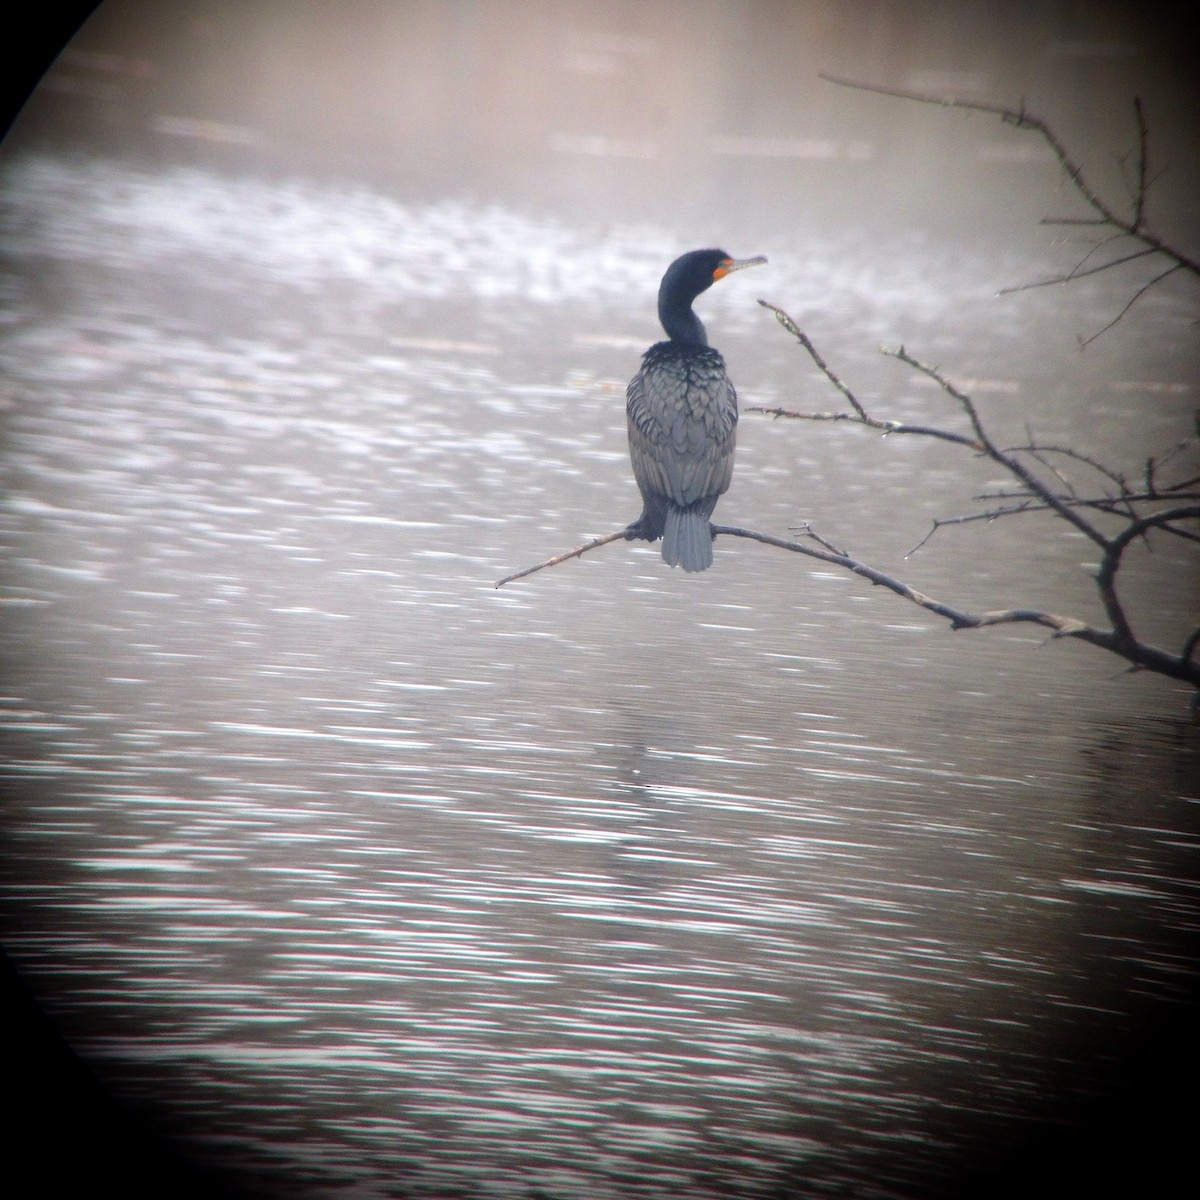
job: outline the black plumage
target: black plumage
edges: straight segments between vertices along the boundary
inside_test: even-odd
[[[664,275],[658,297],[658,315],[669,340],[651,345],[627,390],[628,437],[634,475],[643,498],[643,513],[627,530],[628,538],[663,541],[663,561],[692,572],[706,570],[713,561],[710,519],[719,496],[729,488],[732,474],[738,412],[736,394],[719,352],[709,346],[704,326],[691,308],[693,300],[715,282],[734,271],[766,262],[765,257],[735,260],[720,249],[695,250],[675,260]]]

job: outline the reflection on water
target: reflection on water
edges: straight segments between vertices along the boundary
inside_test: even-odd
[[[1121,679],[1091,652],[1018,634],[951,635],[857,582],[752,547],[718,544],[716,568],[696,580],[666,571],[653,549],[622,544],[496,593],[494,578],[636,515],[623,441],[623,382],[654,332],[651,303],[661,266],[677,248],[665,232],[619,226],[587,231],[465,203],[405,207],[376,195],[40,157],[9,164],[14,312],[4,343],[7,548],[3,922],[6,939],[72,1038],[123,1095],[152,1101],[168,1127],[247,1178],[288,1180],[289,1195],[564,1197],[894,1196],[961,1172],[1056,1112],[1061,1098],[1100,1095],[1145,1004],[1165,1012],[1191,989],[1200,831],[1195,744],[1179,690],[1159,680]],[[922,448],[873,446],[745,418],[729,517],[774,531],[814,514],[873,553],[903,554],[928,528],[924,509],[881,520],[921,477],[921,503],[942,514],[964,503],[954,464]],[[784,245],[771,293],[867,327],[895,304],[965,343],[972,327],[917,246],[898,241],[883,272],[873,248],[835,247],[836,264]],[[943,590],[1033,589],[1066,612],[1089,600],[1069,536],[1030,556],[1024,528],[930,546],[910,566]],[[747,402],[787,399],[798,383],[792,348],[735,281],[702,303]],[[1149,415],[1137,436],[1165,444],[1184,402]],[[994,364],[1032,307],[973,354]],[[925,412],[938,398],[908,386],[894,403]],[[1155,605],[1167,623],[1186,617],[1172,588]]]

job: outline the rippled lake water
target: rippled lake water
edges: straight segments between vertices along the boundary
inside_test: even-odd
[[[10,950],[76,1048],[118,1094],[146,1108],[199,1157],[291,1197],[893,1197],[959,1178],[1081,1101],[1106,1095],[1140,1032],[1183,1011],[1194,985],[1200,807],[1196,732],[1176,684],[1126,675],[1097,652],[1017,629],[957,634],[862,581],[750,543],[721,539],[705,576],[670,572],[652,548],[621,543],[496,591],[498,577],[623,524],[639,511],[624,447],[623,385],[656,332],[651,300],[677,234],[643,226],[574,227],[502,206],[404,203],[369,191],[40,155],[8,162],[3,404],[5,489],[3,931]],[[1146,347],[1146,325],[1074,357],[1068,334],[1111,299],[1082,290],[1083,316],[1037,293],[998,309],[996,265],[912,236],[869,246],[809,242],[728,246],[772,261],[705,296],[702,311],[747,404],[836,405],[756,297],[794,311],[845,375],[896,416],[954,421],[941,396],[874,352],[887,339],[968,375],[990,419],[1019,433],[1025,422],[1130,466],[1186,434],[1194,359]],[[945,531],[906,561],[934,517],[966,511],[994,479],[947,448],[744,415],[735,481],[716,518],[781,534],[802,521],[928,592],[969,608],[1031,603],[1096,618],[1085,543],[1036,520]],[[1194,574],[1131,585],[1165,638],[1194,618]]]

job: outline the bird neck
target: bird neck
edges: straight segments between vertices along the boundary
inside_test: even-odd
[[[660,291],[658,307],[659,319],[670,340],[678,344],[707,347],[708,341],[704,326],[691,307],[690,300],[681,302],[665,291]]]

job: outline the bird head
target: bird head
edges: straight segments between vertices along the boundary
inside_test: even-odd
[[[669,295],[680,301],[688,303],[719,280],[738,270],[765,263],[767,258],[761,256],[743,259],[735,259],[721,249],[702,249],[689,252],[676,259],[668,268],[663,278],[660,293]]]
[[[703,345],[708,343],[702,324],[691,310],[692,301],[714,283],[737,270],[765,263],[767,258],[761,256],[736,260],[721,249],[703,249],[689,252],[676,259],[667,269],[660,286],[658,307],[661,322],[673,340]]]

